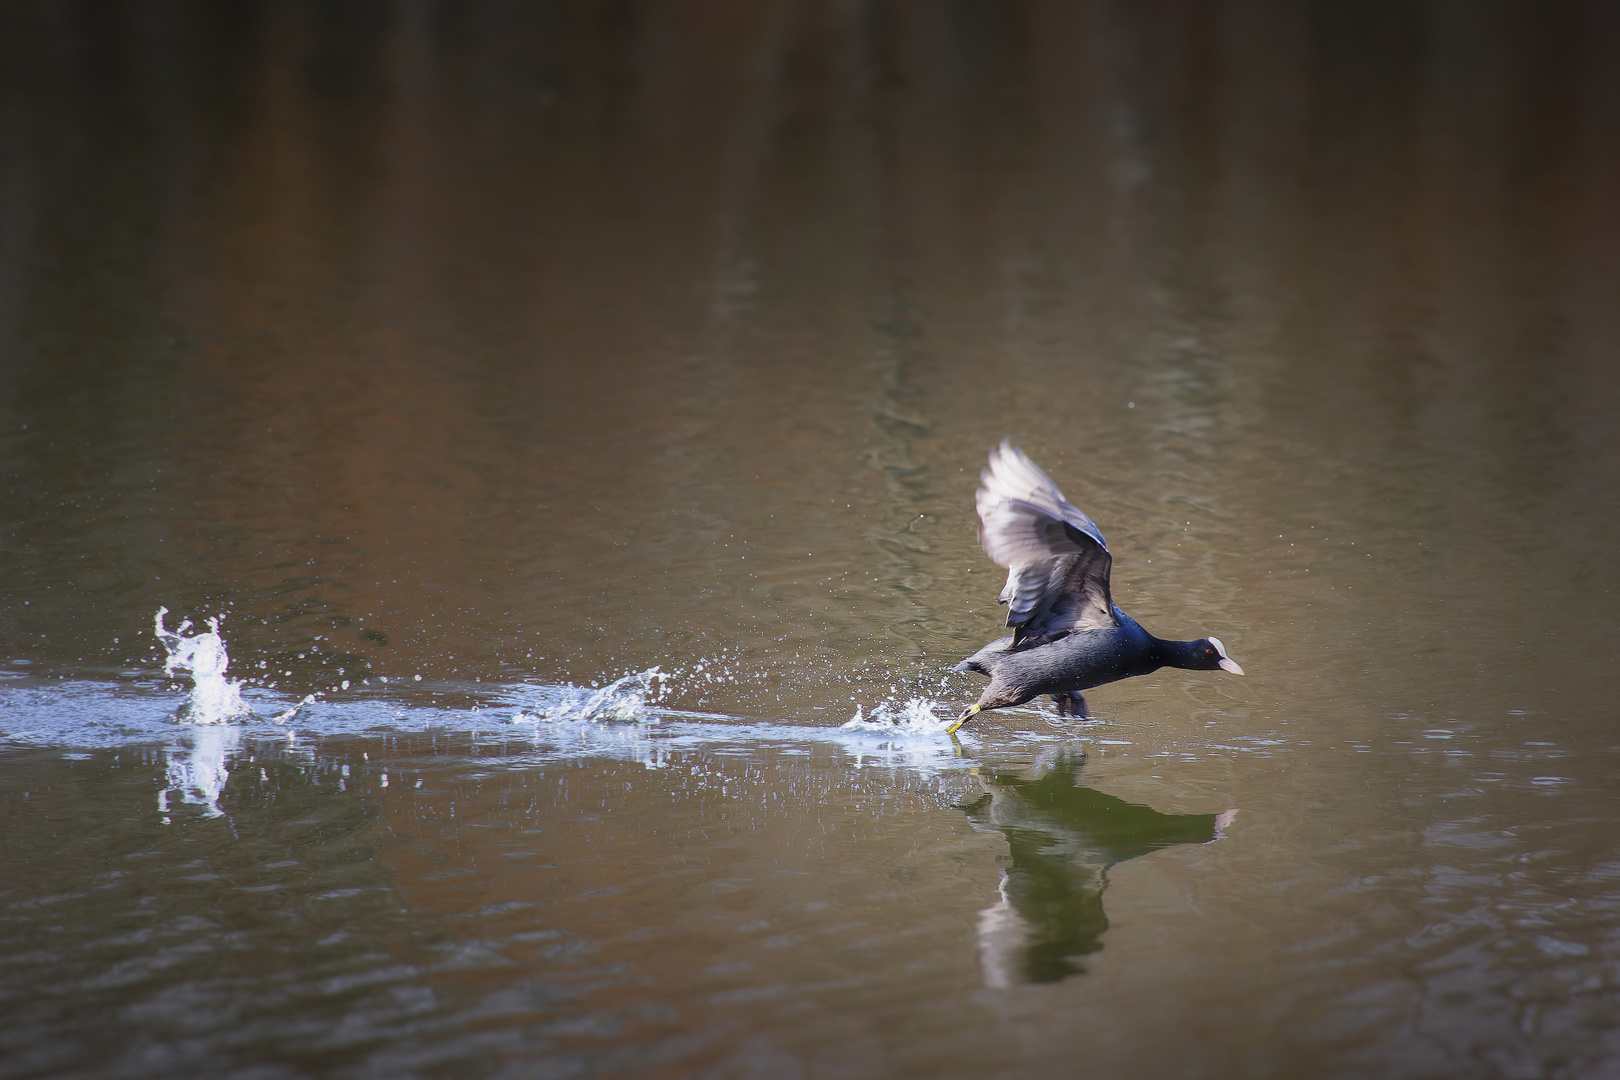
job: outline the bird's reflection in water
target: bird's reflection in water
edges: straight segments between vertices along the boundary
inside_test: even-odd
[[[999,988],[1022,982],[1053,982],[1085,970],[1077,958],[1099,950],[1108,923],[1102,902],[1109,866],[1170,845],[1213,841],[1236,813],[1181,815],[1164,814],[1079,785],[1076,779],[1084,754],[1058,756],[1050,769],[1033,779],[991,771],[978,775],[984,793],[963,807],[974,827],[1001,832],[1009,842],[1011,863],[1003,872],[999,902],[981,912],[976,936],[985,982]]]

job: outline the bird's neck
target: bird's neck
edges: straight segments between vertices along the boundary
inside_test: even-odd
[[[1193,668],[1195,661],[1195,641],[1169,641],[1155,638],[1153,644],[1154,655],[1161,665],[1179,668]]]

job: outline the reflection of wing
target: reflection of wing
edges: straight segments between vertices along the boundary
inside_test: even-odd
[[[1115,626],[1109,586],[1111,561],[1103,536],[1091,519],[1068,502],[1050,478],[1006,438],[990,455],[976,499],[981,547],[994,562],[1008,569],[1008,580],[998,600],[1009,605],[1007,625],[1014,629],[1014,648],[1026,638],[1048,639],[1074,630]]]
[[[1077,865],[1061,876],[1041,876],[1016,866],[1003,872],[997,903],[980,911],[976,927],[976,944],[985,983],[992,988],[1005,988],[1018,983],[1054,982],[1086,970],[1075,958],[1101,950],[1101,936],[1109,926],[1101,898],[1106,882],[1103,868]]]
[[[981,778],[985,794],[964,808],[973,826],[1002,833],[1007,839],[1012,863],[1004,871],[998,903],[980,913],[977,938],[984,978],[990,986],[1005,986],[1015,981],[1050,982],[1084,970],[1076,958],[1099,950],[1108,922],[1102,903],[1108,866],[1174,844],[1207,842],[1217,837],[1217,815],[1167,815],[1076,784],[1077,760],[1068,757],[1038,780],[1003,775]]]

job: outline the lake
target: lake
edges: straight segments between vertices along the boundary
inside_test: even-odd
[[[1620,1069],[1620,733],[1615,724],[1620,436],[1620,19],[1609,5],[1296,4],[372,3],[21,4],[0,11],[0,1024],[0,1077],[179,1077],[1608,1077]],[[1170,669],[1087,692],[1093,720],[1063,718],[1044,700],[944,729],[984,684],[951,666],[1004,631],[1003,575],[977,544],[977,473],[1003,436],[1023,446],[1109,538],[1114,601],[1162,637],[1218,635],[1247,677]]]

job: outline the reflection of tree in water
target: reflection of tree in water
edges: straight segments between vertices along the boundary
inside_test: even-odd
[[[1102,903],[1107,867],[1169,845],[1210,842],[1233,814],[1168,815],[1078,785],[1075,778],[1085,756],[1060,757],[1052,769],[1035,780],[999,773],[979,776],[984,794],[963,808],[975,827],[1002,832],[1009,842],[1011,865],[1003,871],[999,902],[979,914],[978,945],[986,980],[992,986],[1055,981],[1086,970],[1075,958],[1099,950],[1108,923]]]

